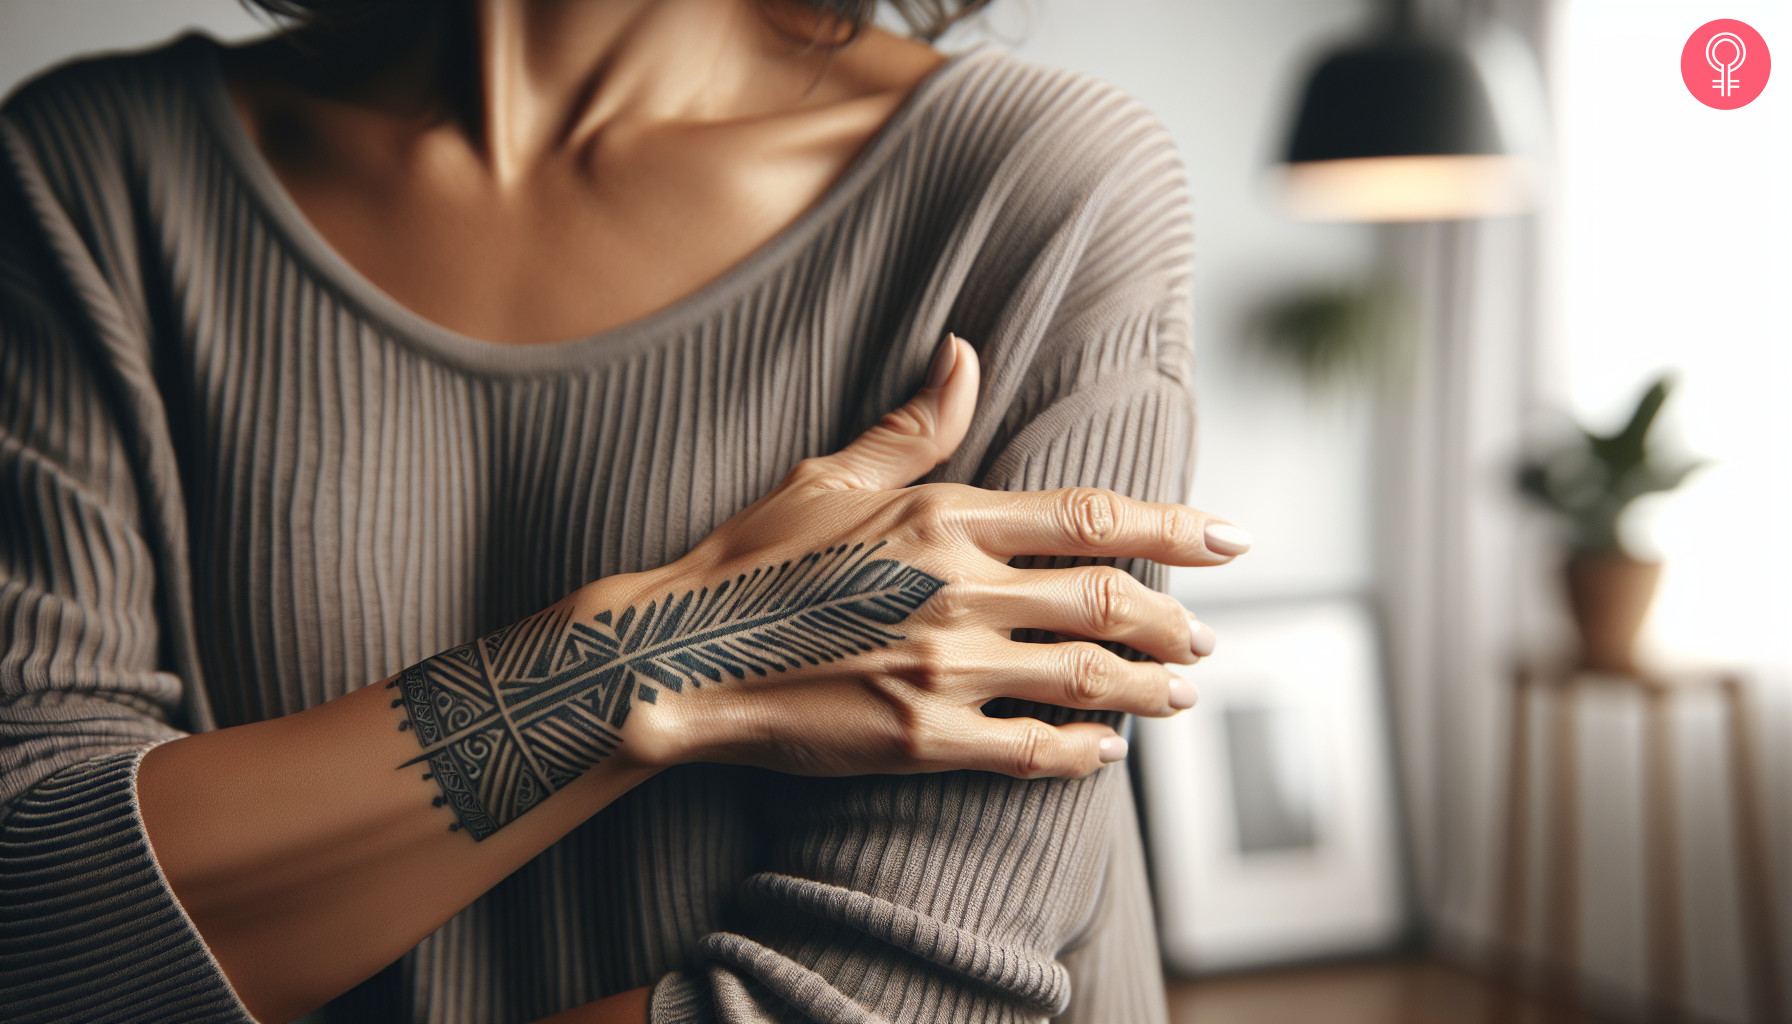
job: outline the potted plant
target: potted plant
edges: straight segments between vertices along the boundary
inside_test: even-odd
[[[1520,491],[1557,515],[1565,529],[1568,551],[1564,572],[1568,602],[1578,631],[1583,667],[1602,671],[1635,672],[1635,637],[1652,601],[1661,570],[1660,561],[1640,559],[1627,549],[1620,528],[1621,517],[1634,500],[1646,494],[1673,491],[1708,460],[1669,458],[1650,445],[1650,431],[1672,388],[1672,375],[1663,374],[1644,392],[1625,426],[1606,436],[1578,426],[1575,434],[1523,464],[1517,477]]]
[[[1252,309],[1245,322],[1245,340],[1262,362],[1292,371],[1314,394],[1348,392],[1359,386],[1392,383],[1411,368],[1415,352],[1411,303],[1393,279],[1378,278],[1356,283],[1307,285],[1276,295]]]

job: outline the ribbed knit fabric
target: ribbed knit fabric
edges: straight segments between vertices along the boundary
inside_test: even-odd
[[[970,436],[930,478],[1019,490],[1086,482],[1157,500],[1182,500],[1192,451],[1188,292],[1192,244],[1183,171],[1163,127],[1133,99],[1086,76],[1029,65],[988,44],[958,55],[924,81],[818,204],[723,277],[659,313],[588,338],[521,348],[469,339],[425,321],[374,288],[306,224],[234,117],[209,39],[191,35],[154,51],[75,63],[37,79],[0,108],[0,1002],[0,1020],[244,1021],[248,1017],[156,866],[133,799],[136,761],[157,741],[304,710],[534,612],[592,579],[670,563],[805,457],[834,451],[912,393],[946,330],[978,346],[985,378]],[[319,1012],[319,1020],[519,1023],[624,989],[654,984],[652,1021],[1040,1021],[1149,1024],[1165,1017],[1138,834],[1123,770],[1112,766],[1082,781],[1018,781],[985,772],[825,780],[698,764],[660,774],[535,858],[384,972]],[[1127,567],[1161,589],[1161,566]],[[1012,704],[999,713],[1071,714]]]

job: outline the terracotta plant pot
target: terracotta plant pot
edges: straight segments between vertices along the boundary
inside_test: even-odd
[[[1565,577],[1569,605],[1580,637],[1582,666],[1596,671],[1631,672],[1636,671],[1635,646],[1636,636],[1655,595],[1662,567],[1660,562],[1642,562],[1618,552],[1584,552],[1572,554],[1565,565]]]

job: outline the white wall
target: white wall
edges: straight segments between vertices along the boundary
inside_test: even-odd
[[[1784,528],[1792,501],[1785,440],[1792,435],[1792,407],[1782,397],[1792,373],[1792,321],[1784,298],[1792,261],[1785,169],[1792,152],[1792,106],[1779,79],[1743,110],[1713,111],[1688,96],[1675,61],[1692,30],[1711,18],[1742,18],[1777,48],[1792,34],[1792,7],[1783,0],[1561,0],[1554,7],[1561,201],[1551,219],[1555,262],[1542,377],[1557,404],[1602,427],[1621,419],[1653,372],[1674,365],[1683,377],[1663,416],[1662,441],[1717,460],[1679,492],[1641,502],[1628,539],[1644,554],[1665,557],[1667,570],[1644,635],[1648,649],[1666,664],[1735,666],[1749,678],[1774,882],[1765,893],[1746,890],[1736,868],[1727,757],[1732,741],[1711,694],[1686,695],[1677,726],[1687,996],[1693,1011],[1713,1020],[1748,1020],[1740,919],[1743,904],[1771,900],[1777,922],[1781,977],[1792,978],[1792,661],[1792,536]],[[1583,797],[1584,965],[1596,988],[1632,998],[1648,985],[1644,951],[1642,701],[1634,694],[1606,694],[1585,707],[1580,764]]]
[[[1084,70],[1133,92],[1165,121],[1189,167],[1196,221],[1195,329],[1198,406],[1198,458],[1191,503],[1235,520],[1255,536],[1253,552],[1221,569],[1177,570],[1171,579],[1176,595],[1194,610],[1237,599],[1365,590],[1371,585],[1370,535],[1372,454],[1365,409],[1309,402],[1295,385],[1248,360],[1239,343],[1240,323],[1248,308],[1268,295],[1311,282],[1350,279],[1367,271],[1374,241],[1369,228],[1288,221],[1266,203],[1260,187],[1262,171],[1282,145],[1289,105],[1307,59],[1329,39],[1361,29],[1373,6],[1364,0],[1108,0],[1104,2],[998,0],[982,31],[949,36],[947,45],[976,35],[1002,42],[1024,59]]]
[[[1778,909],[1780,977],[1792,978],[1792,688],[1784,660],[1785,530],[1785,402],[1776,400],[1787,358],[1784,150],[1789,107],[1770,90],[1747,111],[1709,111],[1684,92],[1676,63],[1684,38],[1709,17],[1743,17],[1773,39],[1788,10],[1784,0],[1738,5],[1709,0],[1434,0],[1433,10],[1496,6],[1506,18],[1558,15],[1550,77],[1555,89],[1555,194],[1534,225],[1519,219],[1420,235],[1408,256],[1443,280],[1429,294],[1438,311],[1424,351],[1447,366],[1424,396],[1449,412],[1405,436],[1438,439],[1412,498],[1390,502],[1386,519],[1403,528],[1421,502],[1433,521],[1418,562],[1437,569],[1396,621],[1429,644],[1399,693],[1410,805],[1430,926],[1448,950],[1480,959],[1498,932],[1511,658],[1543,658],[1567,635],[1552,525],[1527,508],[1521,525],[1509,482],[1525,419],[1562,408],[1607,423],[1652,367],[1680,362],[1690,378],[1671,408],[1691,447],[1730,460],[1725,492],[1714,474],[1667,501],[1653,539],[1669,554],[1670,580],[1645,645],[1675,663],[1738,665],[1753,675],[1756,737],[1777,883],[1764,893],[1743,888],[1736,869],[1722,718],[1711,693],[1685,693],[1675,723],[1685,992],[1694,1020],[1748,1020],[1740,908],[1771,899]],[[1647,837],[1641,694],[1610,688],[1585,694],[1576,731],[1580,882],[1578,956],[1588,1001],[1622,1019],[1638,1018],[1652,977],[1645,954]],[[1532,766],[1529,951],[1545,953],[1544,798],[1567,780],[1539,755]],[[1533,708],[1533,742],[1548,747],[1546,708]],[[1527,309],[1533,284],[1546,294],[1540,318]],[[1708,167],[1736,165],[1715,187]],[[1533,332],[1540,332],[1541,352],[1522,354]],[[1530,247],[1533,227],[1547,236],[1541,252]],[[1737,263],[1711,262],[1713,250]]]

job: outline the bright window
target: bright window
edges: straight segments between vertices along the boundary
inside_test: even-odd
[[[1560,352],[1565,353],[1570,405],[1582,419],[1608,427],[1621,417],[1654,371],[1679,366],[1682,381],[1659,428],[1692,451],[1720,460],[1676,494],[1638,509],[1631,534],[1668,563],[1648,633],[1659,649],[1690,658],[1792,660],[1792,201],[1792,4],[1567,0],[1559,10],[1558,97],[1560,288],[1551,306]],[[1689,96],[1678,69],[1682,46],[1697,26],[1718,17],[1745,20],[1772,46],[1776,65],[1764,93],[1746,108],[1710,109]]]

